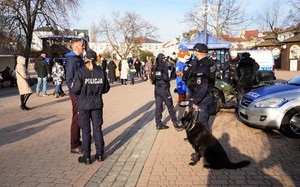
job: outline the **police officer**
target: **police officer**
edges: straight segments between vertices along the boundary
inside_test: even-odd
[[[238,102],[240,101],[244,94],[250,91],[253,87],[256,81],[255,79],[258,71],[259,67],[258,63],[252,58],[250,57],[250,53],[246,52],[242,54],[242,58],[237,69],[237,88],[236,86],[237,92],[237,96]]]
[[[155,112],[156,129],[159,130],[165,129],[169,128],[169,127],[163,124],[161,120],[162,118],[163,107],[163,103],[165,103],[171,117],[171,119],[175,128],[178,128],[178,124],[179,122],[176,116],[176,112],[174,108],[172,97],[170,91],[170,78],[168,70],[169,70],[168,67],[165,56],[163,53],[158,54],[153,70],[152,81],[152,82],[155,86],[154,92],[155,96],[156,111]]]
[[[93,136],[95,141],[96,153],[95,158],[99,161],[103,161],[104,149],[104,142],[102,129],[103,119],[103,104],[102,95],[108,92],[110,88],[107,78],[106,74],[102,68],[96,65],[95,61],[97,57],[96,53],[90,49],[86,51],[85,61],[85,65],[78,70],[71,88],[71,92],[77,95],[78,99],[78,109],[79,125],[82,130],[82,136],[83,140],[82,145],[83,155],[78,158],[79,163],[91,164],[91,126],[90,121],[92,121],[93,129]]]
[[[236,84],[235,76],[236,72],[236,68],[237,68],[239,62],[239,58],[236,51],[231,51],[230,53],[230,57],[224,64],[222,70],[223,70],[224,78],[223,76],[224,81],[232,85],[233,86],[237,85]]]
[[[209,93],[209,87],[214,87],[214,81],[215,69],[210,66],[211,60],[207,58],[208,49],[206,45],[201,43],[197,43],[193,48],[195,58],[189,65],[189,67],[185,69],[184,74],[185,80],[189,89],[189,97],[190,95],[189,101],[190,109],[197,111],[199,111],[196,121],[201,123],[206,126],[209,131],[208,119],[209,121],[210,110],[209,110],[213,103],[213,99]]]
[[[217,78],[221,77],[222,71],[222,65],[220,61],[220,59],[219,61],[217,57],[217,53],[215,50],[211,55],[211,61],[215,64],[216,70],[216,76]]]

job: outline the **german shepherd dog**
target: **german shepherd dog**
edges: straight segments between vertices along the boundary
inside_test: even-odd
[[[206,128],[203,124],[195,122],[195,114],[194,110],[189,112],[185,112],[183,117],[181,119],[181,123],[180,130],[186,130],[188,140],[191,144],[195,151],[196,152],[191,154],[191,161],[188,165],[196,165],[202,156],[203,156],[208,164],[203,165],[205,168],[216,169],[220,169],[224,168],[229,169],[236,169],[240,168],[245,167],[250,164],[250,161],[243,161],[236,163],[232,163],[229,159],[225,151],[222,146],[219,142]]]

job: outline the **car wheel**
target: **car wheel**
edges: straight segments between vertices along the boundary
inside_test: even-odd
[[[300,108],[294,108],[287,112],[283,118],[280,129],[281,132],[287,136],[294,138],[300,138]]]

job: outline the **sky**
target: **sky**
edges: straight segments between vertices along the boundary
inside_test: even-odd
[[[187,31],[191,29],[188,24],[184,22],[185,13],[191,11],[197,5],[201,2],[198,0],[81,0],[80,8],[78,8],[78,18],[71,18],[71,23],[69,27],[79,29],[88,29],[90,30],[92,23],[98,23],[101,17],[105,15],[106,17],[111,16],[111,11],[116,10],[123,12],[125,11],[133,11],[141,16],[143,20],[147,21],[154,25],[159,29],[157,33],[158,36],[157,40],[163,42],[163,43],[171,40],[177,37],[181,36],[182,33]],[[250,16],[254,16],[257,12],[258,8],[263,6],[270,1],[268,0],[237,0],[238,3],[242,3],[246,7],[247,15]],[[253,27],[253,26],[248,29],[257,29]]]

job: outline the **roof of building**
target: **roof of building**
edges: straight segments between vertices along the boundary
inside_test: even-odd
[[[139,42],[142,43],[162,43],[162,42],[152,39],[144,37],[140,37],[142,38],[139,38]]]
[[[247,40],[254,37],[258,37],[259,31],[257,30],[245,30],[244,37],[246,40]]]
[[[257,44],[254,46],[261,47],[274,46],[278,46],[282,44],[277,40],[273,39],[275,40],[271,39],[273,40],[267,40],[263,41],[258,44]]]
[[[298,42],[300,42],[300,33],[299,33],[294,36],[283,41],[285,43]]]

